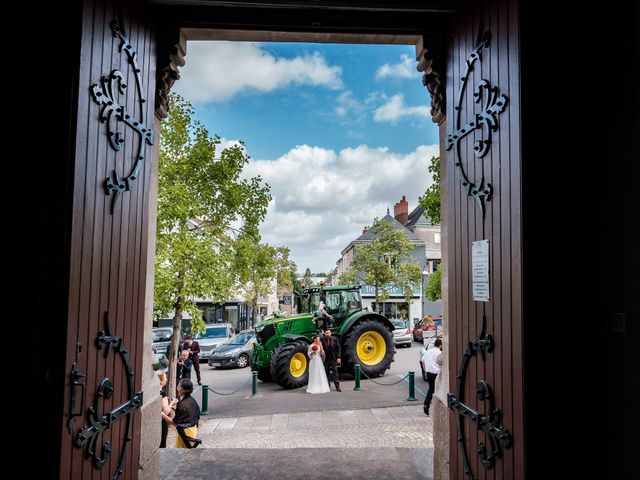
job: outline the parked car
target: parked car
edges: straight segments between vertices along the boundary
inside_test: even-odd
[[[393,333],[394,345],[405,345],[409,347],[411,346],[411,330],[407,326],[405,321],[401,319],[392,319],[391,321],[394,327]]]
[[[253,346],[256,342],[256,334],[254,330],[247,330],[241,332],[230,339],[226,342],[217,346],[213,351],[208,360],[208,365],[215,368],[230,367],[236,366],[242,368],[251,365],[253,354]]]
[[[416,322],[413,328],[413,337],[414,341],[420,342],[424,342],[424,337],[428,337],[435,336],[437,332],[438,328],[437,321],[442,322],[441,316],[439,318],[431,320],[431,323],[425,325],[425,320],[423,319]],[[424,317],[428,319],[430,317]]]
[[[218,324],[210,324],[206,325],[206,332],[197,334],[194,339],[198,341],[200,348],[199,357],[201,361],[208,360],[214,348],[230,339],[235,333],[232,325],[220,323]]]
[[[154,352],[158,355],[167,355],[167,350],[171,341],[171,337],[173,332],[173,328],[169,327],[157,327],[152,329],[152,345]]]

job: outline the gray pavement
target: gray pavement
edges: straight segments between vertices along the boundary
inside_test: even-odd
[[[383,478],[406,479],[431,479],[433,468],[432,421],[421,412],[421,402],[413,405],[381,408],[296,412],[236,417],[207,417],[197,434],[203,441],[202,446],[191,450],[169,448],[161,451],[161,479],[257,479],[265,480],[300,479],[360,479]],[[171,431],[168,444],[173,445],[175,432]]]

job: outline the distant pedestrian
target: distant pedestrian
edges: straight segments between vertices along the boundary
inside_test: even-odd
[[[440,372],[440,365],[438,357],[442,355],[442,339],[436,339],[434,343],[434,348],[426,350],[423,356],[424,367],[426,374],[428,385],[428,390],[424,401],[423,410],[425,415],[429,415],[430,406],[435,388],[435,381],[437,376]]]
[[[189,350],[189,358],[192,363],[192,367],[195,371],[198,385],[202,385],[201,381],[200,364],[199,356],[200,350],[199,342],[193,339],[191,335],[186,335],[184,339],[182,350],[183,349]]]
[[[325,328],[324,332],[324,336],[321,340],[325,355],[324,364],[327,378],[330,378],[330,372],[333,377],[334,384],[337,392],[341,392],[338,369],[341,363],[341,359],[340,357],[341,351],[339,342],[336,338],[332,337],[332,333],[329,328]]]
[[[191,368],[193,363],[189,357],[189,350],[181,350],[180,355],[177,362],[178,372],[177,379],[191,379]]]

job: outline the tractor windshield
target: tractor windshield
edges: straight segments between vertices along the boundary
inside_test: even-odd
[[[320,292],[316,291],[317,292],[308,292],[303,296],[301,300],[302,308],[301,313],[309,313],[314,312],[319,309],[320,297]]]
[[[352,313],[361,309],[360,292],[351,290],[352,291],[330,291],[326,292],[326,304],[328,313],[335,316],[340,319],[345,318]]]

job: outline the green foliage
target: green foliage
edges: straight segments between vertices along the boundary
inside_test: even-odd
[[[340,283],[350,284],[363,282],[375,287],[376,302],[378,305],[389,297],[388,288],[393,287],[399,287],[404,290],[406,302],[411,302],[413,285],[421,281],[421,269],[413,256],[414,245],[404,231],[395,228],[389,222],[376,220],[370,230],[375,234],[374,240],[367,244],[357,245],[354,258],[347,271],[340,277]]]
[[[424,293],[427,299],[431,301],[435,301],[442,298],[441,283],[441,263],[437,268],[435,272],[429,275],[427,283],[425,287]]]
[[[241,179],[241,174],[249,159],[240,146],[224,149],[216,159],[219,137],[211,137],[203,125],[193,119],[193,107],[181,97],[171,94],[169,116],[162,122],[158,177],[158,206],[155,267],[154,314],[158,317],[165,317],[172,313],[175,333],[170,350],[170,361],[175,362],[171,355],[177,347],[177,337],[183,312],[189,312],[192,318],[192,331],[203,331],[204,325],[201,312],[194,302],[194,298],[208,298],[224,301],[229,297],[235,282],[232,266],[238,255],[231,233],[231,224],[240,226],[240,235],[257,236],[259,223],[264,219],[270,199],[269,186],[263,183],[260,177]],[[175,363],[169,369],[171,386]]]
[[[419,204],[424,210],[426,215],[436,224],[441,224],[441,202],[440,179],[440,157],[432,157],[428,169],[432,176],[433,183],[426,191],[424,195],[419,198]]]
[[[258,297],[267,295],[272,292],[273,287],[272,283],[276,276],[276,249],[268,244],[259,244],[259,238],[252,235],[242,235],[236,241],[236,254],[233,269],[237,276],[239,285],[242,285],[246,302],[252,309],[255,317],[257,314]]]
[[[275,260],[276,264],[276,270],[278,287],[290,291],[293,289],[294,285],[297,280],[295,272],[296,272],[297,266],[295,262],[289,258],[290,254],[290,249],[287,247],[277,247]]]
[[[316,286],[314,281],[312,279],[313,274],[310,270],[310,268],[306,268],[303,278],[302,284],[304,285],[304,288],[310,288]]]

